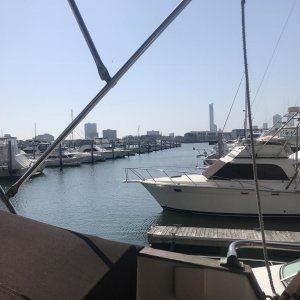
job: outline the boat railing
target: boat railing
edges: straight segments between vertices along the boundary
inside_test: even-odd
[[[169,170],[157,168],[125,168],[125,178],[124,182],[129,183],[137,183],[142,181],[151,180],[156,183],[171,183],[178,186],[183,185],[190,183],[197,187],[198,183],[190,176],[192,175],[200,175],[202,170],[200,169],[185,169],[187,170],[169,169]],[[227,181],[231,181],[239,184],[241,189],[245,190],[245,194],[247,189],[251,189],[255,188],[255,183],[248,180],[246,182],[242,180],[222,177],[223,178],[211,178],[209,182],[213,182],[218,187],[222,187],[222,182]],[[271,191],[273,190],[270,186],[264,185],[261,181],[260,188],[267,191]],[[184,180],[174,180],[175,178],[179,178],[184,176]]]
[[[165,178],[167,177],[169,181],[176,185],[178,185],[182,184],[182,182],[174,181],[175,178],[178,178],[184,176],[194,185],[196,186],[198,184],[189,176],[192,174],[197,174],[197,172],[190,170],[181,171],[179,170],[167,170],[163,169],[147,168],[126,168],[125,171],[126,176],[125,178],[125,182],[130,183],[134,183],[151,179],[152,180],[157,183],[162,182],[166,183],[166,180],[162,180],[161,177]],[[132,178],[133,175],[133,180]]]
[[[241,261],[239,259],[237,254],[237,250],[241,248],[249,248],[247,249],[256,248],[262,248],[262,241],[252,240],[239,240],[232,242],[229,246],[226,258],[221,259],[221,265],[229,267],[241,268],[243,265]],[[294,251],[299,252],[300,250],[300,243],[280,242],[266,242],[267,249],[271,250],[275,250]]]

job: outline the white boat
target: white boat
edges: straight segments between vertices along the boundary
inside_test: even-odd
[[[90,147],[86,149],[85,150],[87,151],[83,151],[75,150],[69,151],[69,153],[78,157],[81,159],[82,163],[90,163],[94,161],[95,162],[103,162],[106,160],[105,157],[98,152],[94,152],[92,153],[90,149],[91,149]]]
[[[59,152],[60,151],[53,151],[53,153],[45,160],[44,165],[46,167],[60,167],[61,165],[61,160],[62,162],[62,166],[65,167],[73,167],[80,166],[82,162],[82,158],[75,155],[66,151],[62,151],[61,158]]]
[[[108,150],[101,147],[97,145],[93,145],[93,152],[94,157],[98,156],[105,160],[108,159],[120,158],[124,158],[127,154],[129,152],[122,149],[114,149]],[[91,145],[82,145],[78,150],[78,152],[89,153],[91,153],[92,151]]]
[[[18,148],[17,141],[15,137],[2,137],[0,140],[0,178],[6,177],[15,178],[21,177],[30,167],[33,164],[31,160],[28,159],[23,151]],[[43,171],[43,167],[41,166],[35,174],[36,175]]]
[[[32,141],[31,144],[23,148],[22,147],[22,151],[24,151],[26,155],[29,159],[34,159],[39,156],[49,147],[50,143],[48,142],[38,142]]]
[[[217,160],[201,174],[181,174],[173,176],[164,171],[165,177],[157,177],[147,178],[135,169],[135,174],[139,174],[139,180],[126,179],[127,182],[140,182],[152,195],[163,208],[209,214],[253,216],[257,214],[256,194],[253,178],[253,167],[250,146],[246,144],[235,147],[229,154]],[[300,178],[298,174],[298,162],[294,159],[289,158],[292,152],[288,144],[283,139],[278,139],[267,142],[267,137],[257,140],[255,147],[259,188],[263,214],[267,216],[300,216],[300,208],[299,196],[300,190]],[[146,171],[151,174],[151,170]]]

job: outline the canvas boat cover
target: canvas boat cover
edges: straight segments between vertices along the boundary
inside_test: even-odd
[[[1,211],[0,212],[0,299],[4,300],[19,299],[99,299],[135,299],[136,287],[137,254],[141,247],[107,240],[97,237],[74,232]]]

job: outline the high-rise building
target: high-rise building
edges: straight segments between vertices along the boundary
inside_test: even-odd
[[[107,129],[102,131],[103,137],[104,138],[105,138],[109,141],[113,141],[117,139],[117,131],[115,130]]]
[[[267,124],[266,122],[262,124],[262,128],[263,130],[267,130],[268,128],[268,122]]]
[[[160,132],[159,131],[151,130],[152,131],[147,131],[146,135],[149,136],[160,136]]]
[[[278,114],[277,114],[273,116],[273,127],[276,129],[280,128],[282,124],[282,116]]]
[[[86,123],[85,125],[84,123],[85,139],[93,139],[97,137],[98,137],[97,126],[97,124],[95,123]]]
[[[213,103],[209,104],[209,113],[210,131],[213,132],[217,132],[217,127],[214,123],[214,114]]]

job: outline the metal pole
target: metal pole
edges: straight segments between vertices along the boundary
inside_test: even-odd
[[[61,172],[63,169],[62,153],[62,147],[60,143],[59,148],[59,153],[60,167]]]
[[[300,123],[298,122],[296,129],[296,161],[298,164],[298,150],[299,152],[298,143],[298,139],[299,127]]]
[[[10,139],[8,142],[8,169],[10,177],[12,176],[12,158],[13,154],[12,153],[12,147]]]
[[[91,140],[91,161],[94,165],[94,140]]]
[[[0,198],[1,200],[6,206],[9,211],[10,212],[16,214],[16,212],[14,208],[10,202],[0,184]]]
[[[108,83],[111,79],[111,78],[108,71],[101,60],[96,48],[89,33],[80,13],[74,0],[68,0],[70,6],[76,19],[79,26],[84,37],[95,62],[101,79],[106,81]]]
[[[17,193],[19,188],[38,168],[50,154],[70,133],[86,116],[104,97],[116,84],[130,68],[160,35],[172,22],[183,10],[192,0],[183,0],[173,11],[161,24],[140,47],[129,59],[114,76],[101,90],[80,113],[67,127],[58,137],[48,149],[38,158],[36,162],[16,183],[12,185],[6,193],[7,199],[11,198]]]

